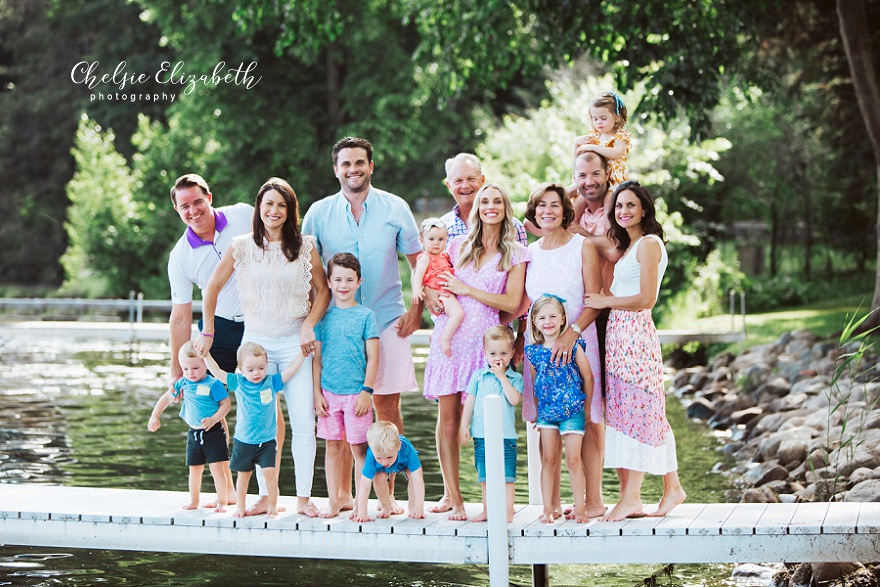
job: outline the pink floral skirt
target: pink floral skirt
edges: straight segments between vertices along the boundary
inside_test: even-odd
[[[650,310],[628,311],[615,309],[610,312],[606,341],[606,467],[623,468],[661,474],[677,468],[673,435],[666,417],[661,348]]]

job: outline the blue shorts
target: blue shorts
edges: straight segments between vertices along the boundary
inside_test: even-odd
[[[515,482],[516,476],[516,464],[517,448],[516,439],[504,439],[504,450],[505,482],[510,483]],[[474,459],[479,482],[486,482],[485,438],[473,438],[474,444]]]
[[[585,434],[585,411],[582,409],[579,413],[565,420],[557,422],[551,422],[538,417],[536,421],[536,426],[540,429],[557,429],[562,435],[569,434]]]
[[[253,472],[256,464],[262,468],[275,468],[276,464],[277,444],[275,439],[258,445],[245,443],[233,438],[233,448],[232,457],[230,463],[230,470],[238,472]]]

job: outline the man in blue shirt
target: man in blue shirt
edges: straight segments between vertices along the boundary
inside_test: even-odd
[[[418,229],[408,204],[402,198],[371,186],[371,177],[374,169],[372,144],[364,138],[345,137],[332,148],[333,168],[342,188],[339,192],[314,203],[303,217],[303,233],[316,236],[320,254],[325,263],[338,252],[353,253],[361,263],[363,282],[357,293],[356,301],[375,312],[380,332],[378,369],[373,400],[378,420],[391,421],[403,432],[403,424],[400,409],[400,392],[416,390],[417,385],[408,336],[420,326],[421,308],[416,306],[407,311],[403,299],[397,252],[404,254],[412,269],[421,250]]]

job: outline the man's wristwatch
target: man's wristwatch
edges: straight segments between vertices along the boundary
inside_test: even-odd
[[[575,332],[579,337],[582,333],[582,329],[574,322],[572,322],[570,326],[571,330]]]

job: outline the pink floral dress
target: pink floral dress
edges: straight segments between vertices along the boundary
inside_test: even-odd
[[[483,354],[483,333],[489,328],[499,324],[499,310],[485,305],[469,296],[459,296],[458,300],[464,310],[465,318],[453,336],[451,343],[451,356],[447,356],[440,348],[440,336],[432,336],[424,377],[424,396],[430,399],[465,391],[474,370],[486,366]],[[456,267],[456,277],[467,285],[492,294],[505,293],[508,273],[497,269],[502,254],[499,253],[477,271],[473,263],[465,267]],[[448,250],[453,264],[457,264],[461,248],[468,237],[464,235],[454,238]],[[517,243],[512,262],[513,266],[528,261],[528,251]],[[436,319],[434,332],[439,333],[443,331],[449,318],[444,312]]]
[[[606,441],[605,468],[622,468],[661,475],[678,469],[674,437],[666,417],[664,387],[660,344],[650,310],[634,311],[611,309],[606,338]],[[646,239],[655,239],[660,243],[662,254],[658,274],[658,284],[662,279],[667,263],[666,250],[658,236],[648,235],[640,239],[616,265],[611,293],[616,296],[631,296],[640,292],[640,264],[637,259],[638,246]]]

